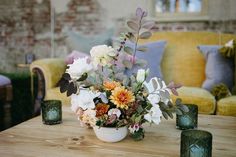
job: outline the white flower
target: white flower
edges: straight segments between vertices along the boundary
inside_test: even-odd
[[[120,110],[116,108],[113,108],[108,111],[108,115],[113,115],[113,114],[117,116],[117,118],[119,118],[121,114],[121,111]]]
[[[99,46],[94,46],[90,51],[90,55],[91,55],[94,66],[98,67],[96,66],[100,65],[103,66],[107,65],[109,66],[112,64],[110,63],[116,55],[116,51],[110,46],[104,45],[97,45]]]
[[[153,106],[159,103],[161,99],[160,98],[159,94],[154,94],[156,93],[153,94],[149,94],[147,98],[149,101]]]
[[[93,100],[96,97],[100,95],[100,93],[93,93],[92,91],[84,90],[80,90],[80,92],[77,96],[77,94],[72,94],[71,97],[71,102],[72,106],[71,107],[72,111],[77,112],[77,110],[80,106],[83,110],[89,109],[91,109],[95,108],[95,104]]]
[[[227,47],[233,48],[233,44],[234,40],[233,39],[231,40],[224,45]]]
[[[137,72],[137,77],[136,78],[137,82],[140,82],[141,83],[145,81],[147,74],[149,70],[145,71],[145,69],[139,69]]]
[[[160,123],[161,119],[162,113],[158,105],[153,106],[150,110],[149,113],[148,112],[145,116],[144,114],[144,120],[145,118],[148,122],[152,123],[153,122],[158,125]]]
[[[147,89],[149,94],[148,97],[148,99],[152,105],[156,104],[160,101],[165,103],[166,104],[170,101],[169,97],[170,93],[170,91],[167,87],[164,81],[156,77],[152,78],[147,84],[146,80],[143,84]]]
[[[93,68],[92,64],[87,62],[88,58],[89,57],[83,57],[85,58],[81,58],[75,59],[73,63],[72,64],[68,64],[69,68],[67,70],[66,68],[66,73],[70,73],[69,74],[72,79],[79,79],[84,73],[88,73],[93,70]]]
[[[146,88],[147,88],[149,93],[152,93],[164,88],[166,88],[166,85],[164,81],[159,78],[155,77],[151,78],[151,80],[147,83],[146,81],[143,83]],[[154,82],[157,86],[157,87],[155,90]],[[163,83],[162,84],[162,88],[161,86],[159,82]]]
[[[130,128],[128,128],[130,132],[130,133],[134,134],[132,133],[136,132],[141,128],[139,124],[135,124],[130,126],[128,127]]]
[[[84,124],[89,124],[91,126],[95,126],[97,120],[96,115],[96,111],[91,109],[89,109],[85,111],[84,110],[81,120]]]

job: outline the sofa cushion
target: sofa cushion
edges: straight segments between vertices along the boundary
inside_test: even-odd
[[[234,74],[234,64],[232,59],[226,58],[222,56],[219,52],[219,50],[221,47],[222,46],[212,45],[211,46],[205,45],[201,45],[203,46],[198,46],[198,48],[204,56],[204,57],[206,61],[206,69],[205,67],[206,80],[203,82],[202,87],[203,88],[207,89],[209,92],[212,88],[212,87],[220,83],[223,83],[228,86],[229,89],[231,89],[233,85],[233,81],[234,77],[233,72]]]
[[[231,97],[224,98],[218,101],[217,104],[216,114],[219,115],[232,116],[236,116],[236,96],[229,96]]]
[[[11,80],[7,77],[2,75],[0,75],[0,86],[3,86],[11,84]]]
[[[51,99],[55,100],[53,99],[61,100],[62,104],[65,105],[69,105],[71,104],[70,99],[70,97],[68,97],[67,98],[66,93],[60,93],[60,91],[59,87],[55,87],[57,88],[52,88],[47,90],[45,97],[45,100],[53,100]]]
[[[149,68],[150,72],[149,70],[148,80],[152,78],[153,77],[158,77],[162,78],[163,76],[161,70],[161,63],[165,47],[166,43],[166,41],[154,41],[156,42],[152,42],[139,45],[139,47],[147,47],[147,50],[148,51],[144,52],[137,51],[136,56],[139,59],[145,60],[147,63],[147,65],[143,68]],[[130,42],[127,42],[126,45],[132,48],[134,48],[134,44]],[[140,68],[138,67],[131,72],[138,72],[136,71]]]
[[[164,80],[168,83],[172,81],[183,84],[185,86],[197,87],[201,87],[202,84],[205,79],[205,60],[203,56],[196,47],[199,45],[216,45],[220,43],[218,42],[224,43],[232,39],[236,39],[236,36],[231,34],[222,34],[220,35],[216,33],[212,32],[199,32],[195,31],[193,32],[155,32],[149,39],[145,40],[141,40],[140,43],[152,42],[154,41],[163,40],[167,41],[167,43],[163,57],[161,67]]]
[[[211,95],[211,93],[204,89],[196,87],[189,87],[183,86],[177,90],[179,94],[179,96],[171,95],[173,102],[175,102],[176,98],[181,98],[183,103],[186,104],[194,104],[198,105],[198,109],[199,113],[206,114],[214,114],[215,110],[215,99],[213,95]]]

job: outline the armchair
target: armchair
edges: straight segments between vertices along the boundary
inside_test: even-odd
[[[62,101],[62,104],[68,105],[70,102],[69,98],[64,94],[60,94],[59,87],[57,87],[57,84],[60,79],[66,68],[66,63],[65,65],[64,59],[56,58],[50,59],[42,59],[34,61],[30,66],[31,75],[36,74],[38,78],[38,88],[37,95],[35,99],[35,103],[34,112],[36,115],[40,113],[40,104],[42,100],[57,99]]]

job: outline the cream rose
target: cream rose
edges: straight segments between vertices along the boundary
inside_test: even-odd
[[[116,55],[116,51],[110,46],[104,45],[97,45],[99,46],[94,46],[90,51],[90,56],[91,54],[93,64],[97,67],[99,65],[103,66],[107,65],[110,66],[111,64],[111,62]]]

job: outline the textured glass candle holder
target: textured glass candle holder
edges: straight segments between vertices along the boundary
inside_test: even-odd
[[[183,130],[181,134],[181,142],[180,153],[180,157],[211,157],[212,155],[212,134],[206,131],[200,130]]]
[[[184,113],[181,115],[176,115],[176,128],[183,130],[190,129],[192,129],[197,128],[198,122],[198,106],[193,104],[184,104],[189,108],[189,112]]]
[[[44,101],[41,103],[42,113],[42,119],[43,123],[49,125],[58,124],[62,122],[62,105],[60,100],[46,100],[48,101]]]

